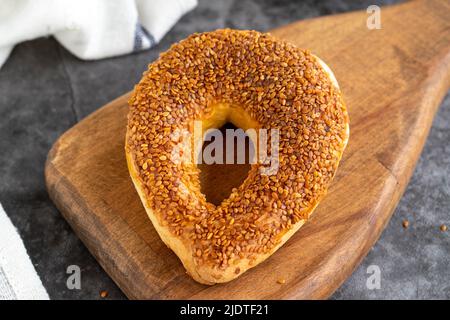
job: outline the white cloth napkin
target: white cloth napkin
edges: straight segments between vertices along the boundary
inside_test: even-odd
[[[198,0],[0,0],[0,67],[2,66],[14,46],[21,42],[39,37],[52,35],[68,50],[81,59],[97,59],[120,55],[149,48],[158,42],[176,22],[181,16],[196,6]]]
[[[47,300],[49,297],[43,285],[32,264],[24,246],[22,240],[0,204],[0,300]]]

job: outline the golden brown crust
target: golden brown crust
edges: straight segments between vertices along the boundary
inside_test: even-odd
[[[308,52],[264,34],[253,31],[218,30],[213,32],[193,35],[172,47],[150,66],[131,96],[126,143],[126,153],[130,174],[150,219],[163,240],[180,258],[188,272],[197,281],[208,284],[229,281],[264,260],[280,247],[306,220],[324,195],[335,173],[348,139],[348,116],[335,78],[323,62]],[[218,104],[240,107],[260,128],[280,129],[279,169],[274,176],[261,175],[260,164],[253,165],[248,177],[240,187],[233,190],[230,196],[218,206],[208,203],[200,190],[198,171],[195,165],[174,163],[170,157],[176,144],[171,135],[177,129],[191,129],[194,120],[208,120]],[[251,122],[244,117],[243,122]]]

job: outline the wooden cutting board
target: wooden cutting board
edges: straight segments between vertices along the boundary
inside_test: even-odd
[[[163,244],[145,213],[128,173],[124,152],[124,142],[127,108],[127,95],[121,97],[98,110],[65,133],[55,144],[48,156],[46,175],[48,190],[52,199],[75,231],[107,272],[129,298],[170,299],[225,299],[268,299],[327,298],[343,283],[369,251],[387,223],[407,184],[423,146],[437,108],[450,85],[450,1],[417,1],[381,9],[382,30],[370,30],[366,27],[367,13],[363,11],[303,21],[275,30],[272,33],[318,55],[333,69],[340,84],[349,109],[351,128],[350,141],[329,193],[321,203],[310,221],[277,252],[263,263],[230,283],[212,286],[199,285],[188,276],[177,257]],[[202,184],[210,198],[223,198],[246,169],[242,167],[216,171],[213,167],[203,167]],[[287,281],[283,285],[276,283],[281,277]]]

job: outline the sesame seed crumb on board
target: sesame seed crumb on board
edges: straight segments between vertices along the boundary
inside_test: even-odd
[[[404,229],[407,229],[409,226],[409,221],[405,219],[405,220],[402,221],[402,225]]]

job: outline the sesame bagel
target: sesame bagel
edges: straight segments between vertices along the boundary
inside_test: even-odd
[[[161,238],[178,256],[189,274],[198,282],[212,284],[230,281],[269,257],[304,224],[325,194],[335,174],[349,137],[349,123],[346,108],[334,75],[322,61],[310,53],[271,36],[254,31],[240,31],[227,29],[193,35],[174,45],[149,66],[130,98],[125,150],[130,175],[150,219]],[[199,170],[194,163],[179,163],[172,160],[173,151],[177,144],[172,135],[177,130],[193,131],[194,120],[201,120],[203,130],[218,128],[228,122],[243,129],[279,129],[279,169],[271,175],[263,174],[260,163],[252,164],[248,176],[241,186],[232,190],[230,196],[219,205],[210,204],[200,190]]]

